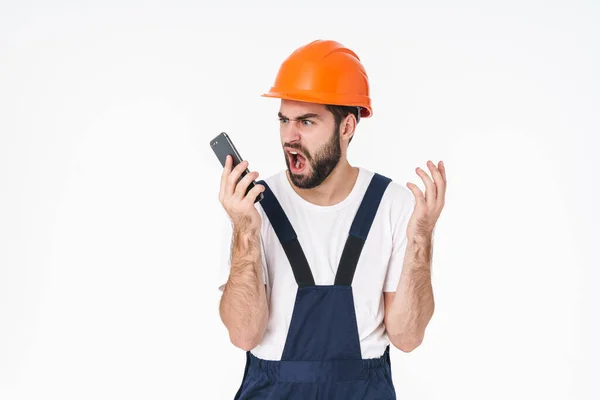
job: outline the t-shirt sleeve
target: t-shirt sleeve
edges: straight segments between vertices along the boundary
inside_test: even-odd
[[[386,277],[383,289],[384,292],[395,292],[397,289],[404,261],[407,244],[407,236],[406,231],[416,203],[414,195],[407,187],[398,186],[395,195],[394,203],[392,206],[392,252],[389,260]]]
[[[225,215],[221,228],[221,237],[220,241],[221,245],[220,250],[220,268],[218,276],[218,290],[223,291],[224,287],[228,280],[231,264],[232,227],[229,218]],[[266,261],[264,245],[263,239],[261,234],[260,242],[261,246],[262,274],[263,282],[267,285]]]

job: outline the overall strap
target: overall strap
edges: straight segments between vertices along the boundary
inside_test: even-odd
[[[376,173],[375,173],[368,187],[351,226],[350,231],[340,261],[335,280],[335,285],[351,285],[359,258],[381,201],[383,195],[391,179]]]
[[[298,240],[297,235],[279,202],[265,181],[258,181],[266,188],[263,193],[264,197],[259,203],[265,212],[284,250],[289,261],[297,283],[299,287],[310,286],[314,285],[314,279],[304,253]]]

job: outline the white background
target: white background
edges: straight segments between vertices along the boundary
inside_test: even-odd
[[[297,47],[319,38],[338,40],[358,52],[371,78],[374,116],[360,123],[349,153],[350,161],[404,182],[409,180],[423,186],[413,169],[429,160],[445,160],[448,177],[447,205],[437,226],[434,262],[435,314],[422,345],[412,353],[392,352],[394,380],[400,399],[598,399],[600,364],[598,221],[598,146],[600,98],[600,4],[596,1],[405,2],[394,8],[360,2],[304,2],[300,5],[225,9],[195,1],[161,2],[105,1],[95,4],[63,0],[51,2],[3,0],[0,6],[0,399],[231,399],[239,386],[245,360],[243,351],[232,347],[218,316],[219,227],[225,217],[217,200],[220,166],[207,143],[219,132],[228,131],[243,156],[265,177],[285,167],[278,136],[278,100],[259,97],[270,87],[281,61]]]

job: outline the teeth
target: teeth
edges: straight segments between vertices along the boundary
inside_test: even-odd
[[[298,168],[299,168],[299,161],[297,160],[295,164],[295,167]]]
[[[299,153],[291,151],[291,154],[296,155]]]

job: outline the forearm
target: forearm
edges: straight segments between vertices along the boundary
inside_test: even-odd
[[[257,346],[266,331],[268,316],[268,309],[264,283],[262,277],[262,271],[260,237],[259,229],[249,231],[240,229],[234,227],[232,238],[231,261],[230,275],[224,289],[220,305],[220,315],[223,322],[228,329],[231,341],[236,346],[245,350],[249,350]]]
[[[434,299],[431,281],[431,264],[432,244],[431,239],[423,239],[417,240],[408,238],[408,242],[403,267],[395,296],[386,316],[386,328],[391,341],[395,346],[405,351],[410,351],[419,346],[423,339],[426,328],[434,312]]]

